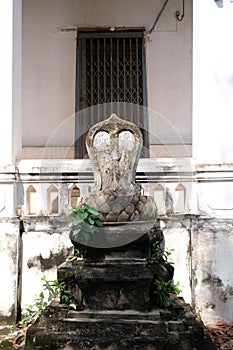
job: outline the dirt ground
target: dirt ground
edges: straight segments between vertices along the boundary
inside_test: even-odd
[[[13,344],[8,340],[10,340],[12,336],[11,331],[12,326],[8,325],[5,325],[1,326],[0,324],[0,349],[8,350],[13,349]]]
[[[212,325],[208,326],[209,334],[216,347],[217,350],[228,350],[232,349],[233,350],[233,326],[232,324],[228,324],[224,322],[219,322],[215,325]]]

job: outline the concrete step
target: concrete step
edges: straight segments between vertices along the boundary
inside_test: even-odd
[[[119,310],[106,310],[100,311],[86,310],[84,311],[70,311],[67,315],[68,318],[73,319],[77,318],[80,319],[109,319],[113,320],[117,319],[138,320],[150,320],[157,321],[161,320],[161,316],[159,311],[158,310],[154,310],[150,312],[145,313],[132,310],[121,311]]]
[[[30,329],[28,331],[26,349],[29,350],[84,350],[179,350],[197,350],[208,350],[208,348],[203,341],[203,347],[199,344],[197,348],[192,342],[189,331],[178,335],[175,333],[167,334],[163,336],[155,332],[154,335],[141,335],[135,336],[129,333],[123,337],[116,331],[108,335],[108,339],[97,332],[93,337],[87,336],[81,336],[76,333],[68,333],[48,332],[41,330],[36,334],[30,334]]]
[[[52,303],[42,314],[39,319],[27,332],[26,348],[28,350],[127,350],[214,350],[215,348],[210,340],[202,322],[198,320],[190,307],[183,300],[177,299],[175,309],[167,310],[156,309],[150,312],[142,312],[131,310],[119,311],[121,310],[105,310],[99,311],[91,310],[75,311],[66,306],[59,305],[57,300]]]
[[[79,318],[67,319],[62,320],[57,328],[58,331],[62,330],[66,332],[75,332],[75,334],[93,336],[97,334],[101,334],[107,338],[113,334],[117,332],[117,337],[125,337],[125,335],[129,334],[134,337],[145,335],[150,336],[157,334],[159,334],[162,336],[169,333],[169,322],[163,321],[142,320],[126,319],[115,319]],[[185,331],[185,325],[181,322],[176,320],[176,326],[177,330],[181,331]],[[174,322],[172,325],[173,329],[175,327]]]

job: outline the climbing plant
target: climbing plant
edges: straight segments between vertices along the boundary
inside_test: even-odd
[[[165,281],[154,280],[153,291],[153,295],[154,305],[161,308],[166,308],[172,305],[172,300],[171,302],[170,294],[174,294],[179,295],[181,292],[179,280],[175,285],[173,282],[173,280]]]
[[[99,212],[95,209],[84,203],[80,209],[76,206],[72,206],[70,210],[69,216],[72,221],[72,226],[76,231],[77,233],[81,231],[81,225],[84,223],[94,226],[103,227],[102,223],[99,218]]]
[[[165,249],[164,253],[161,248],[160,243],[158,241],[154,241],[152,245],[152,257],[158,260],[158,261],[162,260],[170,264],[174,264],[174,262],[170,260],[171,256],[174,251],[174,249]]]
[[[38,317],[51,301],[53,299],[59,296],[61,303],[68,304],[72,303],[71,295],[71,291],[66,288],[65,282],[60,283],[56,280],[47,280],[44,275],[41,279],[43,282],[43,289],[40,293],[35,295],[35,298],[33,303],[26,306],[23,310],[21,320],[17,324],[12,327],[12,333],[14,334],[14,338],[15,339],[11,340],[14,349],[18,349],[19,347],[23,347],[25,342],[27,329],[34,324]]]
[[[70,210],[69,217],[71,224],[70,236],[71,240],[78,242],[82,241],[80,242],[87,244],[88,242],[91,238],[93,234],[95,234],[97,228],[103,226],[102,221],[101,223],[99,212],[95,209],[84,203],[79,209],[77,206],[72,206]]]
[[[180,284],[178,281],[175,285],[173,281],[174,280],[162,281],[155,279],[152,287],[153,293],[153,302],[155,306],[163,308],[166,308],[172,305],[172,300],[171,302],[170,294],[180,295],[181,291]],[[165,262],[169,264],[174,264],[174,262],[170,260],[172,253],[175,250],[173,249],[168,250],[167,248],[163,253],[160,244],[157,240],[152,245],[152,257],[158,260],[158,261],[162,261]]]

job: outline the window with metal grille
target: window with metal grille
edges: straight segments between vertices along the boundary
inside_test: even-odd
[[[77,43],[77,67],[76,90],[76,158],[83,158],[86,154],[85,144],[84,144],[86,132],[92,125],[109,117],[112,113],[116,113],[121,118],[133,122],[141,128],[144,138],[144,145],[148,147],[147,132],[147,116],[145,110],[142,106],[146,106],[147,102],[146,87],[145,61],[144,38],[144,34],[143,30],[134,30],[136,31],[78,32]],[[144,148],[144,156],[147,156],[145,150]]]

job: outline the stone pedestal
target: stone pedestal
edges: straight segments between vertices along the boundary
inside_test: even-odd
[[[51,305],[45,310],[37,323],[28,330],[27,335],[26,350],[79,350],[83,349],[88,350],[187,350],[214,350],[215,348],[209,338],[201,321],[196,318],[189,305],[185,304],[183,300],[173,296],[173,306],[168,310],[157,309],[150,312],[140,312],[132,310],[119,311],[113,310],[106,310],[98,311],[88,310],[78,311],[70,310],[68,306],[60,305],[58,300],[53,301]]]
[[[150,307],[150,286],[154,277],[148,266],[148,263],[142,259],[117,259],[113,260],[106,260],[102,262],[95,263],[83,262],[79,263],[76,268],[76,280],[83,294],[83,300],[84,306],[91,310],[122,310],[131,309],[141,311],[149,311]]]
[[[173,267],[163,261],[159,261],[154,258],[139,257],[144,254],[149,255],[149,249],[145,250],[144,244],[150,247],[150,234],[133,243],[129,246],[119,247],[111,251],[102,249],[100,255],[97,248],[97,261],[92,255],[93,251],[86,250],[87,257],[78,259],[61,265],[58,271],[58,280],[66,283],[66,288],[71,291],[74,305],[70,306],[61,305],[58,300],[54,300],[42,314],[38,321],[27,331],[26,350],[78,350],[82,349],[89,350],[176,350],[215,350],[209,338],[201,321],[197,319],[190,306],[181,299],[171,294],[171,304],[169,308],[165,309],[154,308],[152,301],[152,288],[154,279],[167,281],[173,278]],[[158,231],[157,235],[162,239],[162,232]],[[157,236],[155,231],[153,237]],[[136,257],[131,257],[133,253]]]

